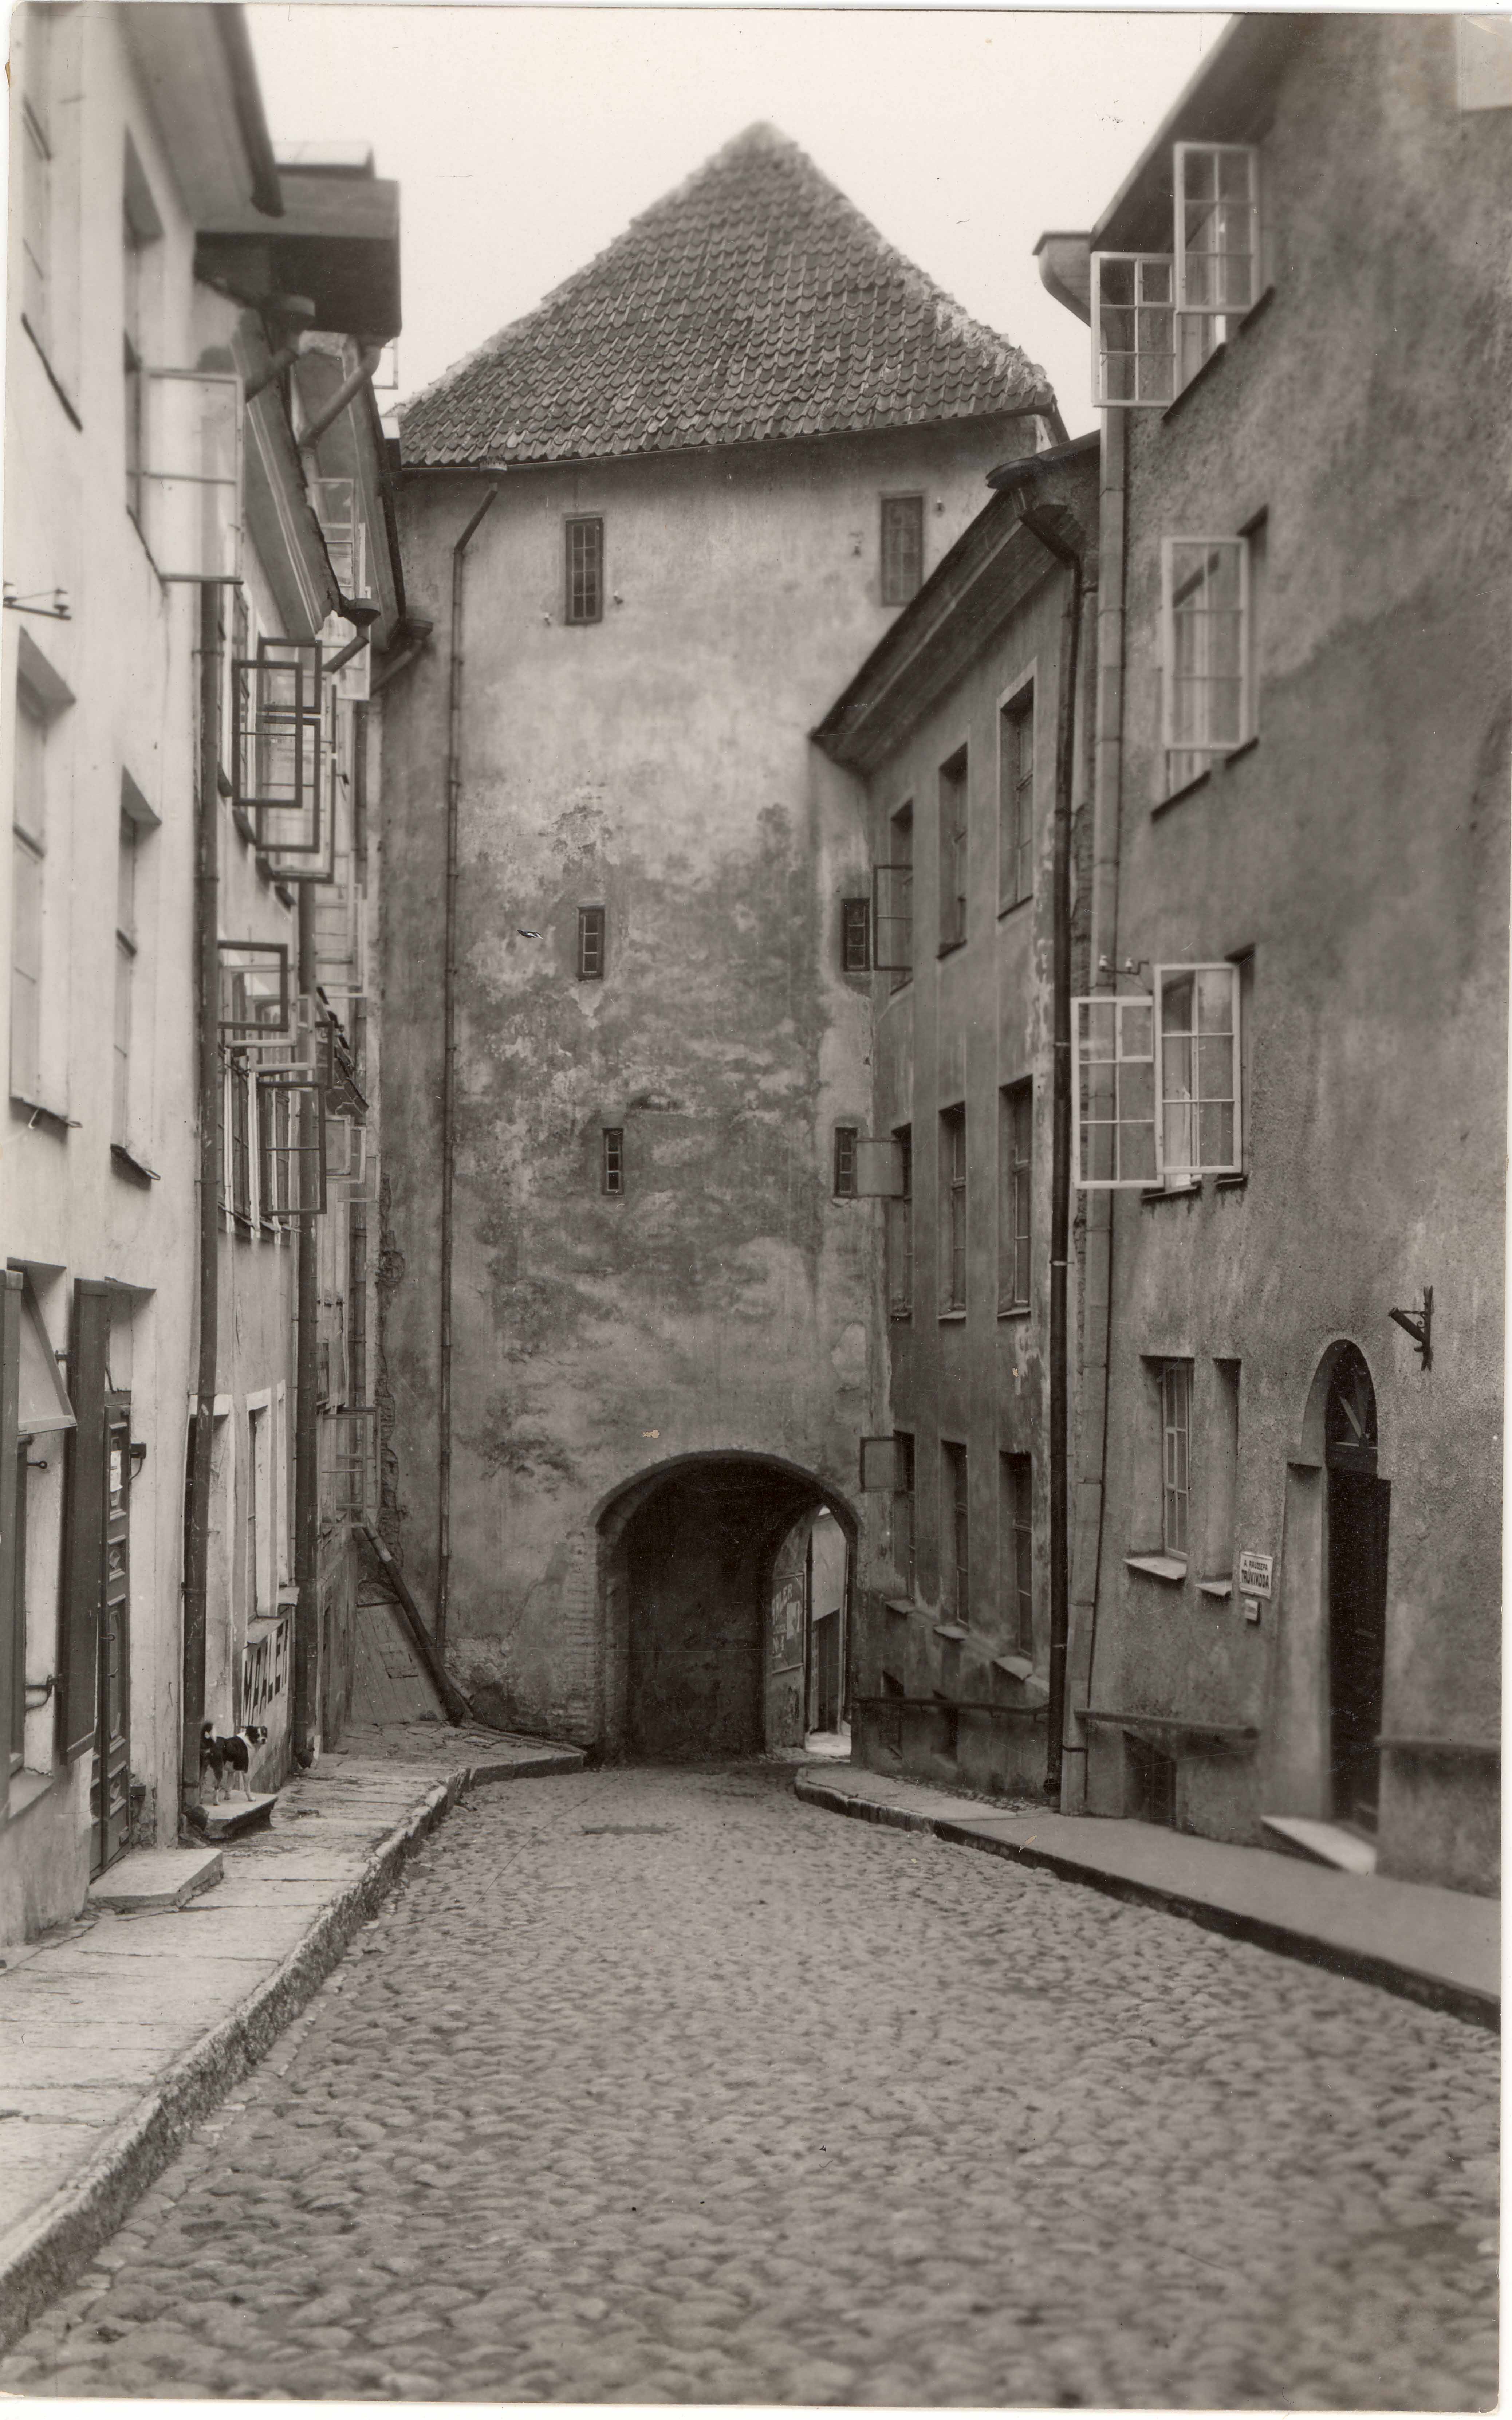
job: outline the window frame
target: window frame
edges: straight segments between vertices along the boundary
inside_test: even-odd
[[[1180,390],[1175,253],[1103,252],[1091,254],[1090,326],[1092,352],[1093,402],[1097,408],[1165,409]],[[1133,345],[1114,347],[1107,342],[1109,315],[1120,313],[1133,320]],[[1105,290],[1104,271],[1132,270],[1133,293],[1127,298],[1110,299]],[[1134,394],[1110,394],[1110,365],[1116,360],[1132,365]],[[1140,342],[1147,321],[1165,319],[1166,342],[1159,347]],[[1147,296],[1143,290],[1147,272],[1163,272],[1169,288],[1167,298]],[[1145,392],[1145,369],[1149,365],[1158,388],[1158,365],[1165,365],[1164,391]]]
[[[969,1457],[965,1441],[940,1439],[942,1485],[941,1490],[941,1590],[954,1621],[969,1629],[971,1606],[970,1550]]]
[[[605,522],[603,514],[572,514],[563,518],[563,619],[565,627],[581,628],[601,624],[604,617],[605,588]],[[590,562],[575,564],[574,551],[579,532],[594,532]]]
[[[1035,843],[1038,828],[1039,739],[1037,719],[1037,666],[1029,668],[999,700],[997,718],[998,759],[998,913],[1003,915],[1035,896]],[[1027,726],[1030,759],[1026,776],[1021,763],[1022,735]]]
[[[1021,1316],[1030,1311],[1032,1295],[1034,1083],[1031,1076],[999,1088],[998,1284],[998,1316]]]
[[[1172,795],[1210,766],[1233,754],[1255,736],[1254,691],[1254,644],[1250,535],[1242,532],[1218,535],[1174,533],[1162,536],[1160,606],[1161,728],[1165,796]],[[1214,672],[1205,666],[1192,673],[1178,673],[1178,633],[1184,625],[1178,591],[1180,550],[1232,554],[1238,565],[1238,606],[1192,609],[1191,617],[1200,657],[1207,659],[1213,641],[1211,626],[1220,613],[1231,616],[1237,627],[1237,674]],[[1231,689],[1238,688],[1235,730],[1221,739],[1213,737],[1212,690],[1217,683]],[[1178,685],[1195,690],[1203,706],[1203,735],[1178,737]],[[1191,575],[1180,583],[1182,598],[1191,592]]]
[[[917,1465],[915,1434],[897,1430],[893,1432],[895,1484],[889,1498],[888,1554],[894,1570],[911,1598],[917,1591]],[[900,1552],[900,1540],[903,1541],[903,1550]]]
[[[961,743],[938,768],[936,786],[937,854],[939,876],[937,908],[937,955],[944,955],[964,945],[967,938],[970,758],[969,743]]]
[[[141,836],[137,822],[123,810],[119,818],[116,913],[115,923],[115,990],[113,1018],[112,1142],[128,1150],[132,1142],[131,1102],[131,1062],[134,982],[138,949],[135,893],[140,861],[137,854]]]
[[[603,980],[607,973],[607,906],[598,904],[579,907],[577,917],[577,979],[582,981]]]
[[[856,1162],[856,1147],[861,1138],[861,1128],[852,1124],[835,1124],[832,1136],[832,1196],[837,1199],[857,1199]]]
[[[925,497],[922,491],[885,494],[879,498],[879,596],[883,608],[906,607],[925,582],[924,555]],[[901,526],[908,530],[908,540],[900,548],[896,535]]]
[[[968,1145],[965,1105],[964,1101],[939,1110],[939,1317],[951,1319],[964,1314],[967,1308],[968,1259]]]
[[[1161,1503],[1161,1553],[1170,1559],[1189,1566],[1191,1520],[1191,1420],[1193,1364],[1190,1358],[1172,1357],[1160,1362]]]
[[[1150,993],[1103,992],[1072,999],[1072,1186],[1076,1190],[1158,1189],[1195,1184],[1205,1176],[1234,1177],[1244,1173],[1244,1039],[1243,980],[1247,952],[1223,961],[1159,963],[1151,969]],[[1168,981],[1193,978],[1195,1001],[1198,977],[1224,976],[1230,999],[1230,1027],[1178,1032],[1168,1038],[1173,1042],[1206,1039],[1228,1043],[1231,1093],[1188,1094],[1189,1106],[1232,1104],[1231,1152],[1227,1158],[1189,1162],[1165,1156],[1167,1057],[1163,1004]],[[1113,1175],[1088,1174],[1087,1129],[1094,1125],[1114,1129]],[[1090,1120],[1085,1113],[1098,1088],[1085,1080],[1088,1068],[1113,1068],[1113,1085],[1103,1090],[1113,1109],[1113,1116]],[[1097,1013],[1111,1018],[1116,1056],[1088,1057],[1086,1037]],[[1149,1133],[1149,1160],[1124,1174],[1124,1130]],[[1122,1048],[1125,1024],[1148,1019],[1149,1048]],[[1132,1077],[1127,1087],[1119,1080],[1122,1069],[1149,1069],[1147,1094],[1145,1078]],[[1124,1114],[1126,1093],[1133,1093],[1134,1106]]]
[[[888,1324],[909,1324],[913,1321],[916,1280],[912,1180],[913,1167],[911,1123],[892,1128],[891,1138],[900,1149],[901,1190],[887,1201],[885,1215],[885,1271]]]
[[[600,1192],[607,1198],[623,1198],[625,1194],[625,1127],[605,1125],[600,1127]]]
[[[1029,1453],[1006,1450],[999,1456],[1003,1485],[1003,1522],[1012,1650],[1032,1656],[1034,1646],[1034,1574],[1033,1458]]]
[[[872,896],[843,896],[841,901],[841,972],[845,975],[869,974],[872,970]]]
[[[1261,292],[1259,147],[1253,144],[1181,140],[1173,145],[1173,207],[1176,309],[1184,317],[1230,320],[1241,318],[1253,307]],[[1211,202],[1215,212],[1227,207],[1242,209],[1247,223],[1248,243],[1242,251],[1195,248],[1190,241],[1189,212]],[[1192,197],[1188,192],[1189,170],[1196,161],[1243,159],[1246,191],[1242,202],[1217,189],[1211,196]],[[1243,294],[1194,295],[1194,264],[1210,265],[1240,259],[1249,263],[1248,278]]]

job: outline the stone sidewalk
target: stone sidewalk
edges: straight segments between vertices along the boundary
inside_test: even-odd
[[[347,1733],[344,1745],[284,1786],[270,1828],[223,1847],[223,1877],[181,1906],[141,1915],[89,1909],[77,1923],[6,1954],[0,1978],[0,2342],[10,2342],[108,2237],[193,2125],[258,2058],[306,2001],[381,1900],[410,1853],[471,1784],[582,1769],[582,1750],[486,1730],[420,1723]]]
[[[1127,1820],[1069,1817],[1031,1809],[1003,1813],[980,1801],[850,1766],[795,1777],[798,1797],[839,1813],[967,1845],[1196,1921],[1213,1931],[1361,1979],[1490,2029],[1500,2026],[1500,1912],[1497,1900],[1375,1875],[1347,1874],[1273,1851],[1220,1843]]]

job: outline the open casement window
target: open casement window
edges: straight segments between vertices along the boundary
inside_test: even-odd
[[[322,845],[322,783],[326,740],[326,707],[321,676],[322,650],[319,643],[265,637],[255,659],[236,661],[234,690],[236,720],[232,804],[251,812],[257,848],[283,858],[316,855]]]
[[[286,1040],[292,1032],[292,1005],[289,983],[289,954],[285,943],[222,939],[219,945],[221,976],[220,1028],[223,1040],[242,1043]]]
[[[1091,319],[1093,349],[1094,401],[1097,405],[1162,408],[1173,400],[1178,390],[1174,256],[1169,255],[1094,254],[1091,259]]]
[[[322,1414],[317,1426],[320,1452],[320,1494],[323,1511],[338,1520],[374,1521],[378,1515],[377,1413],[374,1406],[357,1406]]]
[[[887,863],[873,866],[872,924],[873,939],[873,965],[878,971],[908,972],[913,969],[913,939],[912,864]]]
[[[1154,968],[1154,997],[1103,994],[1074,1001],[1075,1186],[1080,1189],[1146,1188],[1188,1183],[1205,1174],[1237,1174],[1242,1171],[1240,1021],[1240,968],[1230,963]]]
[[[1175,302],[1180,312],[1227,318],[1243,316],[1259,297],[1258,157],[1254,146],[1180,142],[1174,146],[1175,194]]]
[[[358,510],[356,480],[349,477],[321,477],[312,482],[311,498],[321,530],[331,566],[343,598],[351,599],[365,597],[365,534]]]
[[[314,1069],[261,1071],[257,1078],[259,1156],[265,1216],[282,1221],[301,1215],[323,1213],[326,1207],[325,1092]]]
[[[1249,545],[1243,536],[1201,537],[1173,536],[1162,540],[1162,610],[1163,737],[1168,790],[1177,789],[1245,742],[1252,731]]]
[[[244,393],[236,374],[138,365],[139,451],[131,470],[142,534],[162,581],[234,580],[240,576]]]
[[[366,1125],[349,1116],[333,1116],[328,1106],[326,1116],[325,1154],[327,1182],[361,1186],[366,1174]]]
[[[868,1138],[852,1129],[843,1129],[850,1137],[850,1182],[845,1190],[856,1198],[896,1200],[907,1192],[906,1146],[897,1138]]]

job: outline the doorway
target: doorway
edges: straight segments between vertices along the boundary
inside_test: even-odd
[[[105,1497],[101,1540],[102,1561],[98,1650],[97,1709],[90,1791],[91,1877],[98,1875],[125,1852],[130,1837],[130,1506],[131,1475],[131,1399],[128,1393],[110,1391],[105,1394]]]
[[[1384,1683],[1390,1488],[1377,1474],[1378,1434],[1375,1395],[1367,1366],[1356,1347],[1345,1345],[1334,1362],[1324,1416],[1327,1514],[1328,1660],[1330,1785],[1334,1821],[1373,1836],[1379,1821],[1380,1751]]]

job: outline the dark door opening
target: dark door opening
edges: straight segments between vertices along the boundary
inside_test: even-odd
[[[96,1734],[91,1771],[91,1876],[98,1875],[126,1850],[130,1830],[130,1665],[129,1602],[130,1586],[131,1400],[128,1394],[111,1391],[105,1395],[105,1492],[101,1535],[100,1613],[99,1625]]]
[[[1377,1829],[1385,1653],[1390,1487],[1376,1474],[1377,1431],[1374,1391],[1364,1357],[1350,1347],[1335,1365],[1325,1415],[1328,1544],[1328,1641],[1331,1784],[1334,1820],[1372,1835]]]

